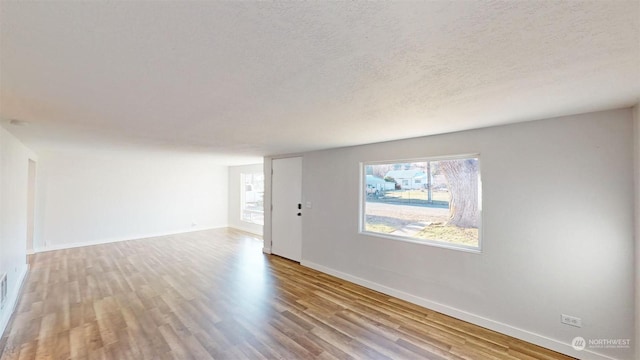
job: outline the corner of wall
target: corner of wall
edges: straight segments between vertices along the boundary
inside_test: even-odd
[[[634,175],[635,209],[635,289],[635,346],[636,358],[640,358],[640,102],[633,107],[634,137]]]

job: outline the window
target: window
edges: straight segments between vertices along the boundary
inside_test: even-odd
[[[241,173],[241,189],[243,190],[241,196],[241,220],[247,222],[263,225],[264,223],[264,211],[263,207],[264,187],[264,173]]]
[[[363,163],[363,184],[361,233],[452,248],[476,251],[480,250],[481,196],[480,163],[478,156],[467,156],[432,159],[386,162]],[[381,189],[373,193],[372,188]]]

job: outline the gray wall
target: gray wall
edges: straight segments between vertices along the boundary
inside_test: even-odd
[[[633,349],[594,349],[577,353],[569,344],[574,337],[617,339],[634,339],[634,259],[633,134],[631,109],[623,109],[391,142],[307,153],[303,154],[303,201],[311,201],[314,207],[306,211],[303,220],[303,264],[365,285],[484,326],[582,358],[596,358],[599,352],[620,360],[633,358]],[[365,161],[404,159],[480,152],[483,186],[482,254],[477,254],[358,234],[360,163]],[[560,323],[560,313],[582,317],[583,328],[575,328]],[[269,249],[270,229],[265,227],[265,249]],[[271,158],[265,158],[265,170],[269,171]]]

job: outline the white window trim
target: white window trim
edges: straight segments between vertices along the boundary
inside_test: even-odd
[[[483,228],[482,183],[482,163],[480,153],[471,153],[467,154],[438,156],[386,160],[364,161],[360,162],[359,171],[359,214],[358,235],[368,236],[390,240],[430,246],[446,249],[476,254],[482,254],[483,244]],[[365,167],[369,165],[399,163],[421,162],[447,160],[466,159],[468,158],[478,158],[478,164],[479,217],[478,240],[478,246],[474,247],[465,245],[448,243],[443,241],[428,240],[430,239],[419,240],[412,238],[374,232],[365,230],[366,220],[366,180]]]

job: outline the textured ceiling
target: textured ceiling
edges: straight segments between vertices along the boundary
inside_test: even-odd
[[[3,125],[36,150],[57,147],[135,147],[177,149],[233,155],[233,163],[261,156],[397,139],[628,106],[638,103],[640,92],[640,2],[636,1],[522,1],[393,3],[389,2],[305,2],[301,3],[203,2],[0,2],[0,115]],[[27,120],[31,125],[19,128],[6,124],[11,119]]]

